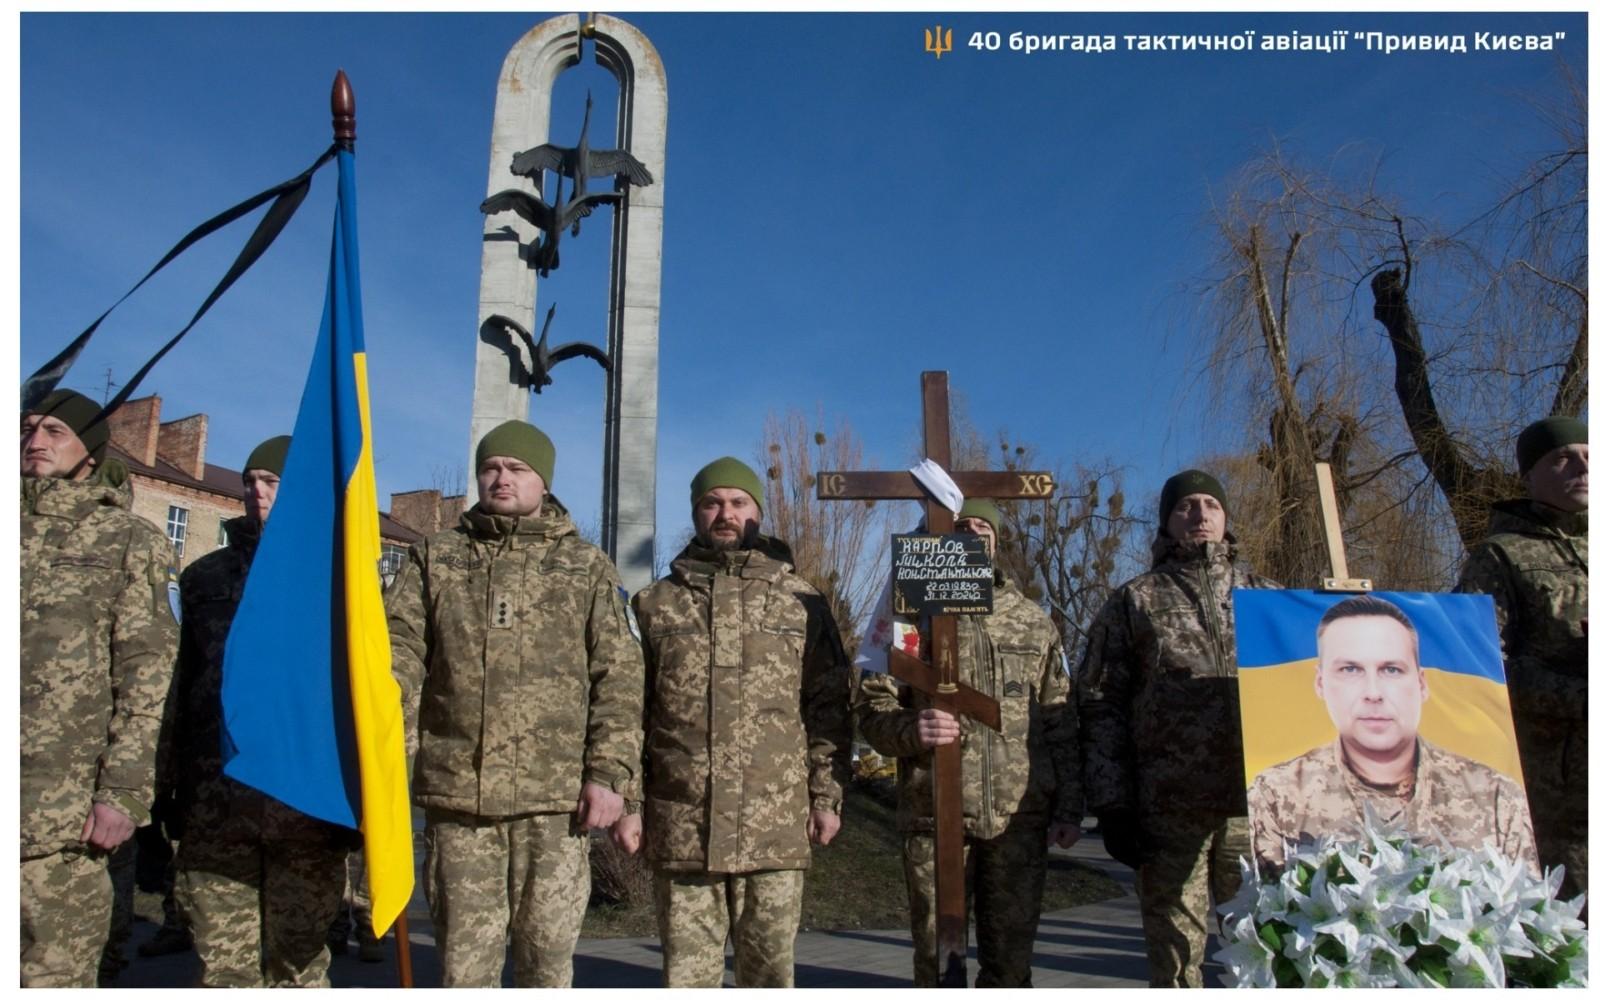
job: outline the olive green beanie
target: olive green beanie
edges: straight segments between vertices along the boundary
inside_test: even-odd
[[[1586,424],[1582,421],[1572,417],[1549,417],[1531,424],[1520,433],[1517,440],[1516,451],[1519,474],[1525,475],[1543,456],[1560,447],[1572,444],[1585,443],[1588,437]]]
[[[992,500],[980,498],[971,498],[965,500],[957,516],[958,520],[964,518],[978,518],[987,522],[997,535],[1003,522],[1001,513],[998,507]]]
[[[249,455],[241,472],[246,472],[251,469],[261,469],[282,477],[291,439],[290,435],[280,435],[268,439],[259,444]]]
[[[1227,497],[1221,483],[1216,478],[1201,470],[1190,469],[1179,473],[1168,479],[1162,488],[1159,510],[1159,530],[1164,532],[1169,518],[1178,501],[1187,496],[1195,494],[1204,494],[1214,497],[1221,505],[1225,513],[1229,513]]]
[[[57,389],[45,397],[30,413],[37,413],[56,418],[65,424],[77,435],[89,454],[98,464],[102,459],[111,434],[108,421],[94,419],[101,414],[101,407],[88,398],[72,390]]]
[[[730,456],[724,456],[703,467],[694,477],[691,483],[691,507],[695,506],[705,494],[716,488],[738,488],[750,495],[764,512],[765,498],[761,483],[754,471],[746,464]]]
[[[555,447],[547,435],[532,424],[518,420],[510,420],[489,431],[481,440],[476,451],[475,466],[480,469],[487,459],[495,456],[515,458],[524,462],[541,476],[547,489],[552,485],[555,462]]]

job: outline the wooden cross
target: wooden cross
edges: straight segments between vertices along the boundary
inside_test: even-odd
[[[966,987],[966,914],[961,747],[959,739],[934,749],[935,875],[939,987]],[[955,615],[933,615],[930,623],[931,641],[920,646],[931,651],[932,665],[892,647],[889,652],[890,675],[928,696],[931,706],[959,718],[969,717],[997,731],[1001,728],[997,702],[960,682]],[[947,372],[922,372],[924,456],[945,469],[965,497],[1043,499],[1052,496],[1055,484],[1049,472],[952,471],[951,463]],[[923,501],[926,529],[932,534],[948,534],[954,531],[955,515],[931,497],[909,472],[862,472],[826,471],[816,474],[819,500],[905,499]]]
[[[1319,490],[1319,500],[1332,576],[1322,579],[1322,590],[1336,592],[1369,592],[1373,589],[1371,579],[1349,577],[1334,485],[1329,464],[1318,462],[1315,466]]]

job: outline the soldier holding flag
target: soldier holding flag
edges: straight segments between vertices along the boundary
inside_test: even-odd
[[[201,986],[327,986],[330,959],[324,934],[341,901],[345,857],[356,841],[354,832],[309,816],[223,774],[223,709],[221,695],[225,646],[262,533],[277,494],[290,443],[288,435],[266,439],[251,452],[244,464],[245,515],[223,523],[229,544],[197,560],[182,575],[183,622],[173,718],[177,778],[176,799],[182,822],[176,881],[179,904],[191,928],[201,965]]]

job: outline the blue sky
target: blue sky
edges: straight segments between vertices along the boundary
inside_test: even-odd
[[[1383,158],[1385,184],[1414,210],[1463,220],[1547,143],[1524,98],[1557,91],[1559,70],[1549,53],[1304,53],[1124,52],[979,52],[965,46],[974,31],[1076,34],[1385,31],[1396,33],[1567,32],[1557,51],[1581,74],[1588,63],[1584,14],[1384,15],[1365,14],[630,15],[664,60],[669,96],[661,330],[659,529],[662,547],[682,535],[688,477],[716,455],[754,456],[767,412],[795,408],[852,422],[874,467],[906,467],[919,447],[918,371],[945,368],[981,428],[1006,431],[1052,462],[1125,464],[1133,501],[1151,500],[1165,475],[1234,442],[1208,415],[1196,369],[1207,336],[1191,285],[1206,267],[1209,200],[1241,163],[1275,141],[1314,166],[1349,147]],[[471,399],[482,217],[495,86],[505,53],[544,13],[467,15],[23,15],[20,23],[20,367],[31,372],[127,289],[177,238],[205,217],[304,168],[329,141],[327,97],[334,70],[344,67],[356,89],[362,262],[379,495],[431,486],[436,471],[465,465]],[[210,413],[209,459],[234,467],[259,439],[290,431],[322,305],[334,184],[330,167],[284,236],[143,385],[164,397],[163,418]],[[113,314],[66,383],[99,398],[107,366],[120,381],[187,319],[245,239],[252,221],[210,238]],[[598,368],[583,359],[564,364],[529,413],[559,445],[555,489],[582,523],[598,517],[604,382]],[[563,266],[539,289],[539,309],[560,303],[551,341],[603,341],[608,219],[562,245]],[[575,143],[585,87],[596,92],[596,137],[611,135],[616,84],[590,60],[559,79],[552,141]],[[923,51],[924,27],[953,27],[956,49],[938,60]]]

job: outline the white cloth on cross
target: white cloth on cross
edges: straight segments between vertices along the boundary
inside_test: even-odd
[[[964,502],[964,497],[961,490],[942,467],[930,459],[925,459],[909,470],[914,479],[933,495],[934,499],[954,514],[958,514]]]

